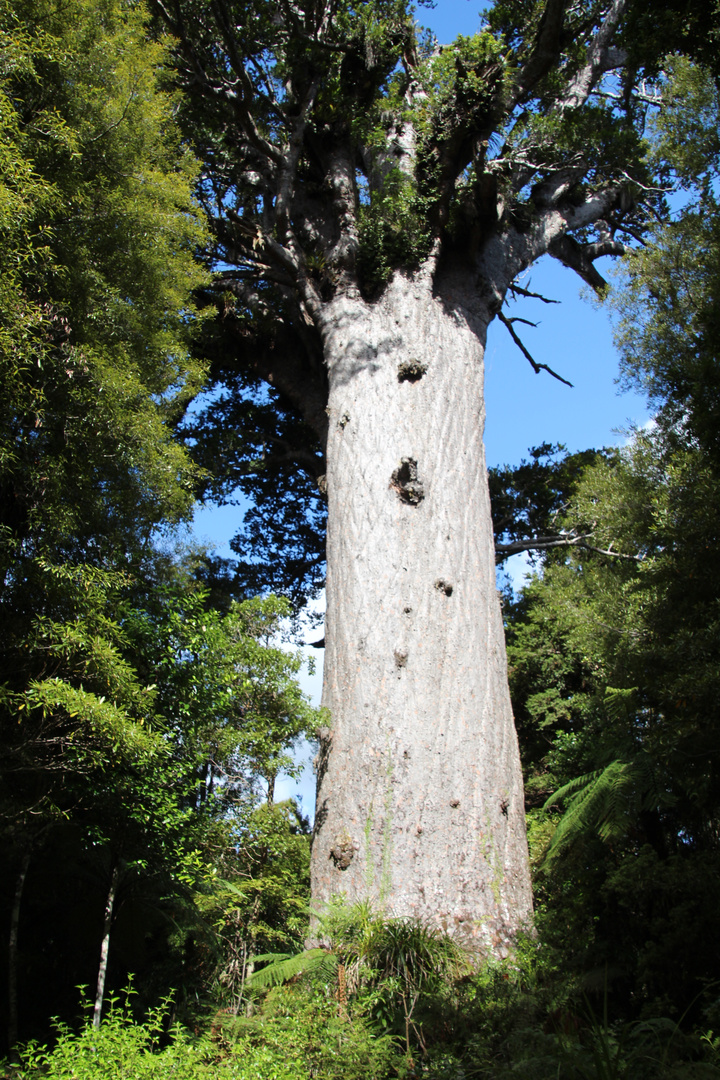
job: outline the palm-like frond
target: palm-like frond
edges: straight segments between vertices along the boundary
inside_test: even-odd
[[[461,948],[448,936],[436,928],[411,919],[389,919],[376,922],[366,942],[364,958],[365,962],[381,980],[396,977],[409,988],[420,990],[436,981],[457,976],[467,963],[467,959]]]
[[[265,954],[254,957],[254,963],[262,962],[267,964],[248,978],[248,985],[254,988],[261,988],[280,985],[300,975],[312,973],[334,979],[337,969],[338,961],[337,956],[323,948],[313,948],[297,954]]]
[[[371,983],[396,978],[407,991],[416,992],[428,988],[436,982],[455,978],[467,969],[467,957],[461,948],[446,934],[436,928],[412,919],[389,918],[375,911],[369,901],[351,905],[339,900],[329,904],[324,912],[317,915],[319,932],[328,945],[306,950],[296,955],[272,953],[256,956],[253,963],[266,965],[249,976],[248,984],[256,989],[279,985],[301,975],[313,975],[334,981],[341,966],[344,983],[350,994],[356,992],[363,980]]]
[[[657,804],[658,796],[655,776],[647,755],[640,754],[630,761],[614,760],[602,769],[595,770],[572,780],[557,790],[545,803],[545,809],[567,800],[566,809],[555,830],[546,857],[551,857],[568,846],[581,835],[591,831],[597,832],[601,839],[608,841],[624,834],[639,811]]]

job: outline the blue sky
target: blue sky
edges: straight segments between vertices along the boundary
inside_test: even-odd
[[[441,44],[447,44],[459,35],[473,35],[481,28],[481,13],[487,5],[479,3],[475,0],[438,0],[434,8],[423,7],[417,4],[415,16],[417,22],[433,31]]]
[[[609,311],[587,298],[587,289],[578,277],[548,257],[530,269],[523,286],[561,303],[547,306],[539,301],[521,300],[512,313],[538,323],[537,327],[516,326],[524,343],[537,362],[547,364],[574,385],[568,388],[544,372],[536,375],[501,323],[495,321],[490,328],[486,357],[486,392],[487,416],[485,437],[488,465],[517,464],[531,447],[546,441],[565,444],[569,451],[624,443],[624,432],[632,423],[642,425],[649,416],[642,397],[617,391],[618,358],[614,348]],[[432,29],[441,43],[449,43],[459,34],[471,35],[479,30],[481,5],[475,0],[439,0],[434,10],[418,8],[417,20]],[[196,514],[195,534],[227,555],[227,542],[239,527],[242,511],[240,507],[207,508]],[[277,799],[300,795],[305,814],[312,811],[315,781],[308,768],[298,784],[286,780],[278,784]],[[302,680],[306,690],[319,704],[321,663],[314,678]],[[610,269],[609,260],[604,260],[605,268],[598,266],[604,274]],[[309,651],[320,662],[323,652]],[[310,640],[318,636],[317,629],[310,634]]]

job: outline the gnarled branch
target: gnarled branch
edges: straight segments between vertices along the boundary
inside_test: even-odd
[[[613,0],[607,15],[594,36],[588,50],[586,63],[570,82],[563,98],[559,103],[561,108],[578,108],[586,102],[593,88],[605,72],[621,66],[626,60],[625,51],[609,46],[626,7],[626,0]]]
[[[618,250],[599,251],[593,255],[591,249],[603,246],[602,242],[598,244],[583,245],[567,234],[561,234],[553,239],[549,246],[549,253],[570,269],[574,270],[580,277],[598,293],[602,294],[607,287],[607,281],[594,266],[593,258],[597,258],[601,254],[623,254],[624,246],[619,242],[611,242],[613,247],[617,244]]]
[[[548,0],[542,16],[534,44],[529,57],[522,69],[518,80],[514,103],[518,103],[526,98],[557,61],[560,55],[563,39],[565,15],[569,0]]]

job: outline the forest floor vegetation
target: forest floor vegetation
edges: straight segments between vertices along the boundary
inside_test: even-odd
[[[210,1080],[414,1080],[511,1080],[700,1080],[720,1076],[720,1039],[708,1025],[693,1028],[661,1016],[633,1022],[611,1019],[612,996],[607,987],[594,995],[582,991],[580,981],[570,982],[557,965],[560,958],[535,937],[524,940],[510,959],[473,970],[448,938],[413,921],[384,918],[363,905],[337,906],[331,914],[330,929],[323,946],[298,955],[311,958],[295,975],[282,955],[265,966],[237,1009],[216,1008],[186,1025],[177,1023],[170,999],[139,1020],[134,1013],[134,990],[113,999],[99,1030],[92,1026],[92,1005],[86,1001],[85,1021],[76,1029],[58,1022],[52,1047],[30,1044],[21,1049],[17,1063],[0,1065],[2,1080]]]

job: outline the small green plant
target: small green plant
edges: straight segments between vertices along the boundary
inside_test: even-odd
[[[426,1048],[419,1014],[431,998],[469,969],[468,959],[458,945],[447,935],[416,920],[389,918],[373,910],[368,902],[347,906],[342,898],[333,901],[318,919],[317,936],[326,943],[322,947],[309,949],[295,956],[271,954],[255,958],[268,964],[253,975],[250,984],[257,988],[275,986],[303,976],[333,986],[339,1018],[349,1019],[351,1003],[357,1015],[366,1015],[377,1031],[402,1039],[406,1056],[410,1062],[413,1047]]]
[[[92,1022],[92,1005],[86,1001],[86,1018],[79,1031],[74,1031],[66,1024],[56,1023],[57,1040],[52,1050],[32,1043],[20,1051],[21,1065],[12,1075],[19,1080],[34,1080],[41,1077],[45,1080],[165,1080],[166,1076],[178,1080],[193,1080],[208,1075],[206,1068],[210,1044],[204,1040],[191,1041],[189,1034],[179,1026],[168,1026],[169,1000],[150,1012],[144,1022],[136,1022],[132,1016],[131,1005],[132,989],[127,989],[122,1000],[112,997],[107,1017],[96,1030]]]

